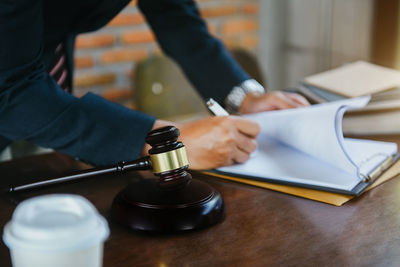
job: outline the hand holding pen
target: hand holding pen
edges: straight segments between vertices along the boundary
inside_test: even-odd
[[[237,163],[242,163],[248,160],[252,152],[257,148],[256,137],[260,131],[260,126],[255,122],[236,116],[228,116],[228,113],[213,100],[214,106],[210,110],[216,115],[221,115],[223,116],[208,117],[203,119],[180,123],[174,123],[158,120],[154,124],[153,129],[167,125],[174,125],[179,129],[181,134],[179,138],[185,145],[191,169],[199,170],[212,169],[223,166],[231,165]],[[145,147],[143,151],[147,151]]]
[[[257,148],[256,137],[260,131],[259,125],[252,121],[236,116],[230,116],[215,100],[211,99],[206,103],[209,110],[216,116],[201,120],[185,123],[179,126],[181,133],[182,140],[187,148],[191,169],[210,169],[230,165],[237,163],[242,163],[249,160],[250,154]]]

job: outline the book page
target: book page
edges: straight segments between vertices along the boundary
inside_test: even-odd
[[[258,149],[252,154],[250,159],[245,163],[219,168],[217,170],[225,173],[242,175],[260,179],[273,180],[315,186],[327,187],[345,190],[350,190],[358,183],[359,179],[353,175],[348,173],[325,162],[319,160],[305,153],[291,147],[271,137],[264,133],[260,133],[258,140]]]
[[[349,158],[348,154],[344,151],[342,143],[343,139],[341,121],[345,109],[360,108],[366,105],[371,98],[367,97],[351,99],[320,104],[304,108],[273,111],[247,115],[243,117],[259,122],[263,133],[279,141],[328,163],[349,173],[355,175],[357,174],[357,167]]]
[[[389,156],[397,152],[397,145],[393,143],[343,138],[341,125],[344,112],[349,109],[361,108],[368,103],[370,97],[363,97],[327,103],[299,109],[275,111],[248,115],[244,117],[257,121],[261,126],[262,130],[257,139],[259,146],[246,163],[219,168],[218,171],[230,174],[237,174],[262,179],[316,186],[326,187],[345,190],[352,190],[364,176],[374,169]]]

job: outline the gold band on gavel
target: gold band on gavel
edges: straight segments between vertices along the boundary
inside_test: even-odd
[[[152,163],[154,173],[159,173],[169,171],[183,167],[189,164],[186,152],[185,147],[181,147],[181,148],[174,150],[158,154],[152,154],[150,155],[150,159]]]

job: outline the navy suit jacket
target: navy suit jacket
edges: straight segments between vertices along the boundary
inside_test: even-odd
[[[128,4],[130,0],[66,0],[62,1],[46,0],[0,0],[0,150],[13,140],[28,140],[42,146],[52,148],[95,165],[108,165],[124,160],[132,160],[139,157],[147,133],[153,126],[155,118],[110,102],[96,95],[89,93],[81,98],[77,98],[63,91],[49,75],[46,71],[52,59],[56,46],[62,42],[67,46],[69,73],[73,71],[73,51],[75,38],[78,34],[96,30],[108,23],[116,14]],[[212,97],[222,102],[232,87],[249,78],[248,76],[231,57],[221,43],[209,34],[194,2],[189,0],[143,0],[138,2],[139,8],[144,14],[164,52],[175,60],[181,67],[188,78],[204,98]],[[72,74],[68,82],[72,85]]]

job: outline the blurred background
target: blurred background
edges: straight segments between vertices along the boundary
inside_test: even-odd
[[[297,86],[304,77],[358,60],[364,60],[383,66],[400,69],[399,13],[400,9],[400,0],[197,0],[198,5],[211,33],[220,39],[249,74],[270,90],[284,89]],[[163,55],[134,0],[105,27],[96,32],[80,35],[77,39],[76,45],[74,83],[75,89],[74,94],[79,97],[90,91],[100,95],[109,100],[147,113],[161,119],[176,120],[185,120],[209,115],[202,100],[184,77],[178,67],[170,60]],[[19,150],[21,155],[26,155],[28,145],[23,142],[13,144],[14,148],[3,153],[2,158],[19,157]],[[377,117],[374,121],[386,121]],[[391,126],[393,121],[386,119]],[[34,145],[31,150],[37,151]]]
[[[221,39],[230,50],[240,49],[245,51],[258,62],[261,76],[256,78],[270,90],[282,89],[295,86],[306,76],[357,60],[364,60],[388,67],[400,68],[398,33],[399,15],[399,0],[198,0],[198,5],[211,33]],[[140,90],[138,82],[138,66],[151,57],[161,53],[152,33],[138,9],[135,0],[104,28],[97,32],[81,35],[77,38],[75,61],[76,66],[74,82],[76,95],[80,96],[89,91],[99,94],[112,101],[117,102],[132,108],[137,108],[138,103],[134,100]],[[153,95],[161,94],[163,88],[162,84],[150,84]]]

